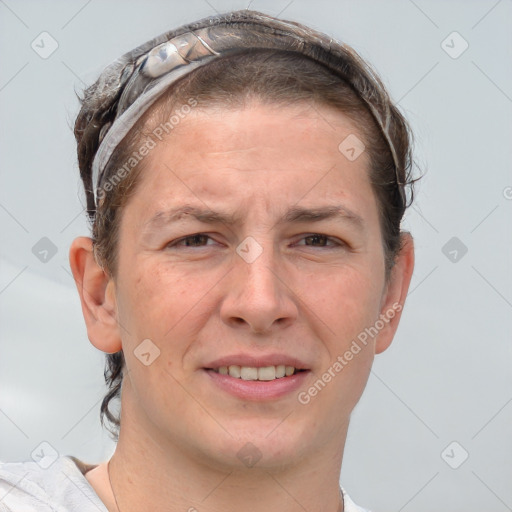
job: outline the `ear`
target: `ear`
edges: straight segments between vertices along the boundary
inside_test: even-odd
[[[401,249],[397,256],[384,292],[381,307],[380,319],[384,322],[384,326],[380,331],[377,337],[375,347],[375,353],[379,354],[389,347],[397,330],[403,308],[408,291],[414,267],[414,245],[412,236],[407,232],[401,232]]]
[[[80,297],[82,309],[90,342],[101,351],[108,353],[114,353],[120,351],[122,347],[117,320],[117,312],[115,294],[115,282],[102,268],[96,261],[93,251],[93,246],[91,238],[85,237],[79,237],[74,240],[71,246],[69,256],[70,265]]]

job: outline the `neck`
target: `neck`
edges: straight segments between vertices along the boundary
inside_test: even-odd
[[[260,467],[231,467],[221,460],[213,460],[162,437],[154,426],[129,423],[133,417],[124,407],[121,422],[122,426],[118,444],[109,465],[110,480],[117,507],[117,512],[131,512],[146,509],[169,512],[232,512],[250,508],[251,512],[267,512],[274,509],[283,512],[301,512],[308,510],[335,512],[344,510],[340,498],[339,479],[346,429],[336,438],[337,446],[327,443],[318,449],[303,453],[299,460],[289,461],[279,465]]]

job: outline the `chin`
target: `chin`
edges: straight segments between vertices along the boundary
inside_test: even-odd
[[[316,442],[312,435],[312,428],[295,424],[287,424],[287,420],[282,418],[270,420],[254,419],[244,421],[240,420],[235,423],[223,423],[227,431],[220,435],[218,431],[212,433],[209,441],[205,444],[206,437],[201,438],[199,449],[203,457],[209,458],[210,464],[228,471],[235,469],[242,470],[246,468],[272,470],[288,465],[292,466],[305,457],[308,451],[315,451]]]

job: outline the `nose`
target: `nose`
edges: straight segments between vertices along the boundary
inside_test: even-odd
[[[231,327],[247,329],[254,333],[264,334],[276,329],[282,329],[292,324],[298,316],[297,299],[293,291],[293,287],[282,267],[276,259],[271,244],[267,244],[257,258],[252,263],[245,260],[237,254],[234,255],[233,270],[228,274],[229,278],[226,284],[227,292],[220,311],[222,320]]]

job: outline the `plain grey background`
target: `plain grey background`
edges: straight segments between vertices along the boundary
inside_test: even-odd
[[[342,483],[355,501],[375,511],[473,511],[500,512],[512,509],[512,380],[511,376],[512,272],[512,117],[512,0],[488,1],[367,0],[359,1],[254,0],[249,7],[307,24],[355,47],[379,72],[416,134],[416,158],[425,175],[417,189],[417,203],[407,214],[404,227],[412,232],[416,245],[416,267],[403,318],[392,347],[377,358],[365,393],[353,415],[343,463]],[[89,344],[74,283],[69,270],[68,249],[73,237],[88,234],[71,127],[79,108],[74,92],[93,82],[104,66],[133,47],[171,28],[220,11],[247,8],[249,1],[202,0],[178,1],[28,1],[0,0],[0,233],[0,460],[27,460],[42,441],[50,443],[60,454],[73,454],[92,464],[108,458],[114,446],[99,425],[99,405],[104,392],[102,355]],[[41,261],[40,244],[44,236],[55,246]]]

